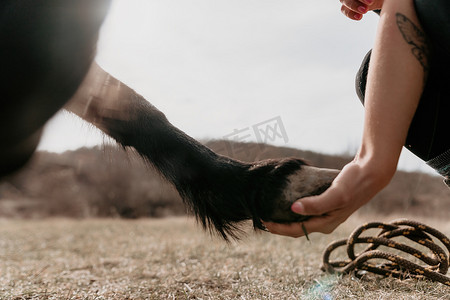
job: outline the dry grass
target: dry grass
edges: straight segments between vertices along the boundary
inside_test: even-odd
[[[347,236],[361,220],[352,218],[331,236],[311,235],[311,244],[303,239],[292,239],[265,234],[252,234],[241,242],[228,245],[203,233],[191,219],[181,218],[127,221],[121,220],[81,220],[55,219],[36,221],[0,220],[0,299],[450,299],[450,289],[440,284],[425,281],[385,279],[370,276],[364,279],[357,279],[351,276],[340,277],[323,274],[319,269],[322,251],[331,240]],[[450,222],[427,221],[436,227],[450,235]]]

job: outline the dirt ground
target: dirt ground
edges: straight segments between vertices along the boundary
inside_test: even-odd
[[[351,275],[341,277],[323,273],[320,269],[323,251],[331,241],[345,237],[360,223],[380,219],[375,217],[370,219],[352,218],[331,235],[311,234],[311,241],[274,236],[268,233],[255,234],[251,232],[241,241],[228,244],[217,238],[209,237],[191,218],[180,217],[160,219],[143,219],[131,221],[116,219],[90,219],[84,220],[62,219],[30,220],[0,220],[0,299],[326,299],[450,299],[450,288],[435,282],[408,279],[403,281],[369,275],[359,279]],[[426,219],[422,220],[450,236],[450,222]]]

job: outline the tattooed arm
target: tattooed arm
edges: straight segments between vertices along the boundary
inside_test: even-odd
[[[343,222],[355,211],[367,202],[389,183],[395,172],[399,156],[406,139],[407,133],[423,90],[423,84],[428,68],[428,53],[426,40],[418,21],[414,8],[413,0],[384,0],[379,26],[370,64],[365,95],[365,115],[364,128],[361,147],[353,161],[344,167],[329,189],[319,196],[304,198],[293,204],[292,210],[297,213],[314,216],[303,224],[307,232],[316,232],[331,233],[337,226]],[[304,235],[302,224],[296,223],[286,225],[267,223],[266,227],[273,233],[297,237]]]

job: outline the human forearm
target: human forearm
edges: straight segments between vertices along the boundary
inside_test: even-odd
[[[289,225],[266,223],[266,227],[274,233],[296,237],[304,235],[303,228],[310,232],[330,233],[356,210],[369,201],[385,186],[389,183],[396,169],[398,159],[406,138],[410,124],[417,107],[422,90],[427,67],[426,59],[427,53],[423,36],[419,27],[412,0],[385,0],[383,6],[376,42],[373,51],[368,73],[367,84],[365,91],[365,121],[362,142],[359,152],[351,163],[347,164],[336,178],[329,189],[319,196],[303,198],[292,205],[292,210],[299,214],[312,216],[309,220],[303,223],[293,223]]]
[[[361,149],[355,160],[369,166],[377,166],[381,173],[386,176],[393,176],[402,147],[404,145],[410,124],[416,110],[423,88],[424,79],[427,67],[427,52],[424,35],[421,30],[414,9],[412,0],[385,0],[382,11],[376,40],[371,59],[365,96],[365,122]]]

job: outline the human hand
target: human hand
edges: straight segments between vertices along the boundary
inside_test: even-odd
[[[376,167],[364,166],[357,162],[351,162],[343,168],[330,187],[321,195],[303,198],[293,204],[291,210],[296,213],[312,217],[303,223],[282,224],[270,222],[263,223],[271,233],[294,237],[299,237],[313,232],[330,233],[342,223],[356,210],[366,203],[388,183],[393,174],[382,174]],[[305,228],[306,232],[302,229]]]
[[[381,9],[384,0],[339,0],[342,4],[341,9],[342,13],[352,20],[361,20],[364,14],[372,10]]]

